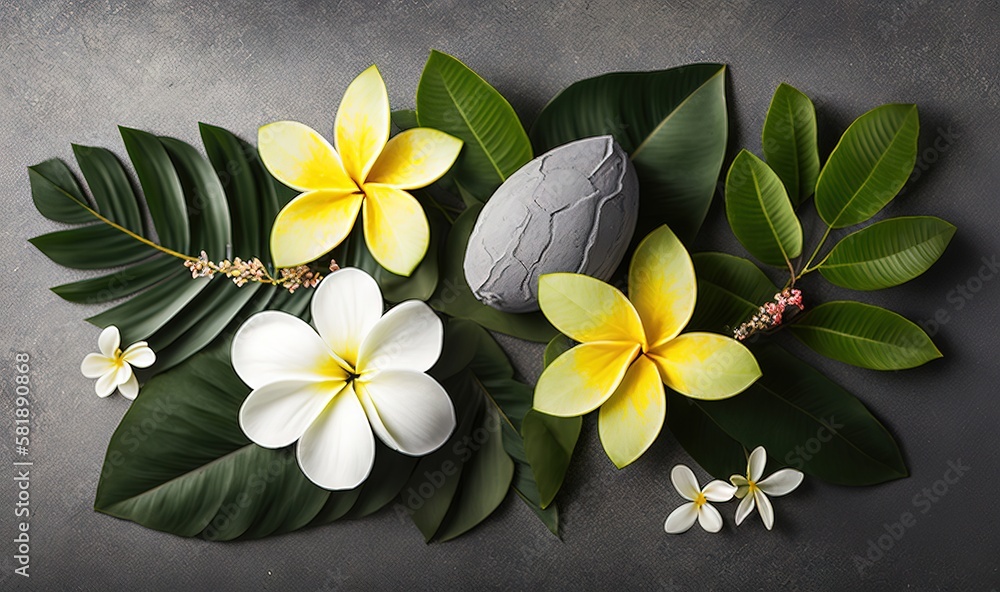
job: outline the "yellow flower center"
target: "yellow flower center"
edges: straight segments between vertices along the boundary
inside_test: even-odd
[[[699,493],[696,498],[695,497],[694,504],[698,507],[700,507],[706,503],[707,503],[707,499],[705,497],[703,493],[699,492]]]
[[[752,480],[748,480],[748,493],[752,493],[759,488],[756,483],[756,482]]]

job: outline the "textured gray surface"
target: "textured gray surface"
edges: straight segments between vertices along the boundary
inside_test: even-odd
[[[983,264],[1000,254],[997,227],[999,58],[997,1],[826,2],[516,2],[400,1],[260,2],[238,6],[220,2],[0,2],[0,183],[5,189],[1,256],[5,281],[0,316],[4,318],[0,463],[12,462],[11,363],[15,351],[30,352],[34,418],[30,581],[12,576],[15,483],[8,467],[0,484],[0,590],[99,590],[638,589],[648,590],[990,590],[1000,587],[995,550],[1000,547],[994,489],[1000,468],[997,451],[997,276]],[[81,320],[95,310],[62,302],[45,288],[82,275],[55,267],[23,240],[56,227],[31,208],[25,167],[52,156],[71,157],[70,142],[108,146],[123,153],[115,124],[133,126],[197,142],[197,120],[221,125],[252,139],[258,125],[287,117],[329,131],[339,96],[356,73],[377,61],[396,107],[412,106],[416,81],[430,47],[457,55],[500,89],[529,121],[554,93],[579,78],[615,70],[661,68],[703,59],[731,65],[732,147],[759,148],[759,132],[770,95],[781,80],[792,83],[817,101],[824,154],[853,117],[882,102],[918,102],[923,125],[919,176],[888,209],[890,214],[934,214],[954,222],[960,230],[944,258],[923,279],[866,297],[916,320],[938,320],[935,338],[946,357],[914,371],[875,374],[820,360],[821,368],[860,396],[899,437],[913,476],[863,490],[833,487],[808,478],[800,490],[775,502],[776,530],[767,533],[755,517],[736,531],[727,505],[727,525],[719,536],[694,530],[678,538],[664,535],[661,522],[680,501],[668,482],[669,467],[690,460],[668,433],[635,465],[618,472],[602,454],[593,422],[588,422],[561,501],[565,525],[563,542],[551,537],[523,504],[513,498],[476,531],[450,544],[425,546],[416,528],[390,510],[370,518],[260,541],[224,545],[179,539],[94,513],[91,506],[105,446],[128,402],[97,399],[77,364],[95,345],[98,331]],[[862,577],[851,562],[907,511],[917,520]],[[699,245],[738,252],[716,203]],[[529,378],[538,375],[537,349],[504,340]],[[832,299],[847,293],[806,282],[807,297]],[[971,467],[954,484],[943,482],[950,461]]]
[[[464,264],[465,276],[474,295],[482,302],[508,312],[538,311],[538,279],[542,274],[561,272],[583,273],[607,281],[621,262],[634,231],[639,205],[638,178],[626,152],[609,135],[578,140],[552,149],[527,163],[507,179],[496,191],[484,207],[469,238]]]

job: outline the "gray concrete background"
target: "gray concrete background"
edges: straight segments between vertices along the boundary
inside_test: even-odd
[[[0,590],[286,590],[451,589],[834,590],[994,590],[1000,587],[996,498],[997,457],[997,304],[1000,282],[973,280],[1000,249],[996,228],[1000,82],[997,1],[825,2],[554,1],[550,2],[369,1],[233,3],[117,0],[31,3],[0,0],[0,180],[3,189],[2,246],[3,385],[0,464],[12,463],[12,368],[14,352],[30,352],[34,402],[30,581],[11,576],[16,488],[10,468],[0,470]],[[913,474],[907,479],[863,490],[835,487],[810,479],[794,494],[776,501],[776,530],[767,533],[755,516],[737,530],[728,504],[724,531],[712,537],[696,528],[679,538],[663,534],[663,519],[680,502],[668,480],[671,465],[691,462],[668,433],[635,465],[618,472],[605,457],[589,420],[561,500],[565,525],[563,541],[553,538],[519,500],[509,498],[497,513],[469,535],[449,544],[425,545],[415,527],[392,512],[266,540],[225,545],[182,539],[94,513],[91,506],[105,446],[128,404],[124,399],[98,400],[77,365],[94,348],[98,331],[81,320],[96,310],[61,301],[46,288],[85,275],[56,267],[24,240],[57,227],[32,209],[25,167],[50,157],[71,158],[70,142],[106,146],[123,155],[117,123],[198,142],[196,121],[212,122],[252,139],[259,124],[289,117],[328,131],[342,91],[354,76],[373,61],[381,67],[394,107],[412,106],[417,79],[431,47],[455,54],[497,87],[528,122],[559,89],[580,78],[615,70],[656,69],[701,60],[729,63],[734,149],[759,149],[759,131],[771,93],[784,80],[807,92],[818,104],[824,153],[854,117],[883,102],[918,102],[922,121],[922,173],[889,208],[888,214],[934,214],[956,223],[960,230],[942,261],[929,274],[907,285],[861,297],[917,320],[948,317],[934,338],[946,357],[914,371],[875,374],[803,354],[864,400],[898,437]],[[852,563],[906,511],[917,520],[862,576]],[[739,252],[716,203],[699,246]],[[971,467],[931,504],[919,503],[949,469],[949,461]],[[537,349],[503,340],[528,378],[538,376]],[[817,283],[805,286],[817,300],[846,295]],[[954,291],[958,284],[980,289],[968,299]]]

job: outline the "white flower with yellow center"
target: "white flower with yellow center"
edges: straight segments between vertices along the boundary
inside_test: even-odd
[[[713,480],[703,488],[699,488],[694,473],[686,465],[676,465],[671,472],[671,479],[675,488],[681,496],[690,501],[675,509],[668,517],[664,525],[666,533],[679,534],[687,531],[697,520],[704,530],[711,533],[720,531],[723,523],[721,515],[709,502],[726,502],[733,498],[736,488],[720,480]]]
[[[746,476],[736,475],[731,476],[730,481],[736,488],[736,497],[742,500],[737,509],[735,519],[738,526],[748,517],[755,507],[759,510],[763,523],[768,530],[772,530],[774,519],[773,509],[768,496],[776,497],[786,495],[799,486],[803,479],[803,475],[800,471],[789,468],[781,469],[765,479],[761,480],[767,459],[765,449],[759,445],[749,456]]]
[[[301,470],[313,483],[330,490],[353,489],[366,480],[373,466],[375,454],[374,434],[390,448],[411,456],[425,455],[445,444],[456,424],[453,403],[441,385],[425,373],[439,358],[443,341],[443,324],[426,303],[412,300],[399,304],[383,315],[383,299],[376,281],[363,270],[349,268],[336,271],[321,282],[312,299],[311,312],[316,329],[297,317],[280,311],[264,311],[249,318],[237,332],[232,345],[232,363],[239,377],[253,389],[240,409],[239,424],[250,440],[265,448],[281,448],[297,442],[296,454]]]
[[[139,390],[138,381],[132,368],[147,368],[155,362],[156,357],[145,341],[134,343],[124,350],[120,349],[121,340],[118,328],[112,325],[105,328],[99,336],[98,345],[100,353],[89,353],[81,363],[81,371],[85,377],[98,379],[95,385],[96,394],[103,398],[111,395],[117,390],[125,397],[131,400],[135,399]]]

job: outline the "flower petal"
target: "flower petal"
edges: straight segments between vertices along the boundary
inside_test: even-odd
[[[702,493],[706,499],[712,502],[726,502],[732,499],[737,488],[720,480],[713,480],[702,489]]]
[[[766,494],[765,494],[760,490],[758,489],[754,491],[753,497],[766,529],[771,530],[773,526],[774,520],[773,508]]]
[[[747,484],[736,486],[736,491],[734,492],[734,496],[739,499],[742,499],[746,497],[749,491],[749,487],[750,486]]]
[[[335,119],[335,136],[336,148],[349,175],[360,184],[365,180],[371,168],[386,144],[390,129],[390,110],[386,87],[377,67],[373,65],[356,77],[348,87],[343,96]]]
[[[358,187],[347,174],[339,156],[331,145],[315,130],[301,123],[292,121],[278,121],[259,128],[258,135],[258,149],[262,162],[272,175],[286,185],[303,192],[322,189],[343,192],[357,191]]]
[[[797,470],[786,468],[778,471],[756,484],[766,494],[770,496],[782,496],[788,494],[799,486],[803,480],[803,473]]]
[[[323,255],[341,243],[348,235],[353,227],[365,197],[358,191],[322,189],[301,194],[286,205],[278,214],[271,231],[270,244],[274,265],[280,268],[298,266],[309,262]]]
[[[118,385],[119,392],[126,398],[130,400],[135,400],[139,390],[138,380],[133,373],[125,383]]]
[[[583,415],[597,408],[611,396],[622,381],[630,365],[640,351],[640,347],[634,344],[618,342],[594,342],[577,345],[560,356],[544,370],[536,385],[534,393],[534,407],[544,413],[564,417]]]
[[[152,349],[148,347],[147,342],[141,341],[129,346],[122,354],[122,359],[133,367],[142,368],[147,368],[155,362],[156,356]]]
[[[98,340],[98,345],[100,353],[109,358],[114,359],[120,346],[120,332],[116,326],[111,325],[102,330]]]
[[[366,182],[371,183],[378,183],[404,190],[421,188],[431,184],[445,174],[459,155],[463,144],[461,140],[443,132],[430,128],[414,128],[402,132],[390,139],[369,173]]]
[[[674,466],[671,472],[671,480],[675,488],[680,495],[686,499],[694,501],[701,492],[694,474],[692,470],[685,465],[678,464]]]
[[[134,377],[132,367],[128,364],[121,362],[116,367],[113,379],[116,386],[124,384]]]
[[[668,517],[665,522],[665,531],[670,534],[680,534],[690,529],[697,519],[699,513],[696,505],[692,502],[688,502],[674,510]]]
[[[346,362],[353,368],[357,367],[360,346],[382,316],[383,308],[382,294],[376,281],[365,271],[355,268],[344,268],[330,274],[317,287],[311,303],[311,313],[319,334],[332,351]]]
[[[361,375],[384,370],[411,370],[422,373],[430,369],[439,358],[443,344],[443,324],[441,320],[428,305],[421,301],[411,300],[397,305],[376,322],[362,342],[358,354],[357,373]]]
[[[666,402],[664,388],[655,365],[646,356],[640,356],[629,368],[621,383],[609,399],[601,405],[599,413],[599,435],[606,453],[618,468],[623,468],[639,458],[657,438],[662,428],[666,414]]]
[[[746,477],[741,475],[732,475],[730,478],[730,482],[737,487],[746,487],[748,484]]]
[[[113,373],[116,369],[115,361],[111,358],[97,353],[91,353],[84,358],[81,364],[81,372],[87,378],[99,378],[108,373]]]
[[[118,385],[115,380],[117,376],[117,369],[112,369],[100,377],[95,384],[95,392],[99,397],[104,398],[114,393]]]
[[[539,279],[539,305],[546,318],[561,332],[579,342],[608,341],[623,341],[645,344],[642,322],[634,307],[621,291],[599,280],[585,275],[573,273],[552,273],[542,275]]]
[[[332,380],[346,381],[348,373],[313,328],[297,317],[280,311],[263,311],[252,316],[244,322],[233,338],[231,357],[234,370],[247,385],[255,389],[271,383],[286,381],[305,381],[318,382]]]
[[[706,503],[701,505],[698,511],[698,519],[699,523],[704,530],[711,533],[716,533],[720,531],[723,525],[723,521],[719,512],[711,505]]]
[[[738,526],[751,514],[755,507],[754,495],[744,495],[736,511],[735,518],[736,525]]]
[[[369,380],[357,379],[354,384],[374,432],[389,447],[411,456],[421,456],[436,450],[448,440],[456,425],[456,418],[452,401],[442,386],[429,376],[421,372],[409,370],[388,370],[376,374]]]
[[[751,453],[748,458],[748,467],[747,471],[748,479],[756,482],[760,480],[766,465],[766,451],[763,446],[757,446]]]
[[[326,489],[341,490],[353,489],[365,481],[370,473],[374,462],[375,450],[374,436],[361,404],[354,391],[351,383],[330,403],[302,436],[297,445],[297,456],[301,470],[314,483]]]
[[[696,296],[696,284],[693,263],[685,247],[665,224],[647,236],[637,247],[629,269],[629,296],[640,317],[651,347],[675,338],[688,322],[693,314]]]
[[[429,243],[429,226],[425,213],[419,203],[410,193],[384,185],[366,184],[364,188],[365,194],[363,221],[366,244],[375,260],[386,269],[398,275],[409,276],[425,256]]]
[[[744,345],[728,337],[712,333],[686,333],[660,345],[648,352],[659,368],[663,382],[672,389],[690,397],[709,400],[726,398],[742,392],[762,375],[754,356]]]
[[[302,381],[283,381],[265,385],[252,391],[241,406],[239,414],[239,424],[246,436],[255,443],[266,448],[280,448],[297,441],[316,420],[335,396],[345,391],[345,381],[316,382]]]

